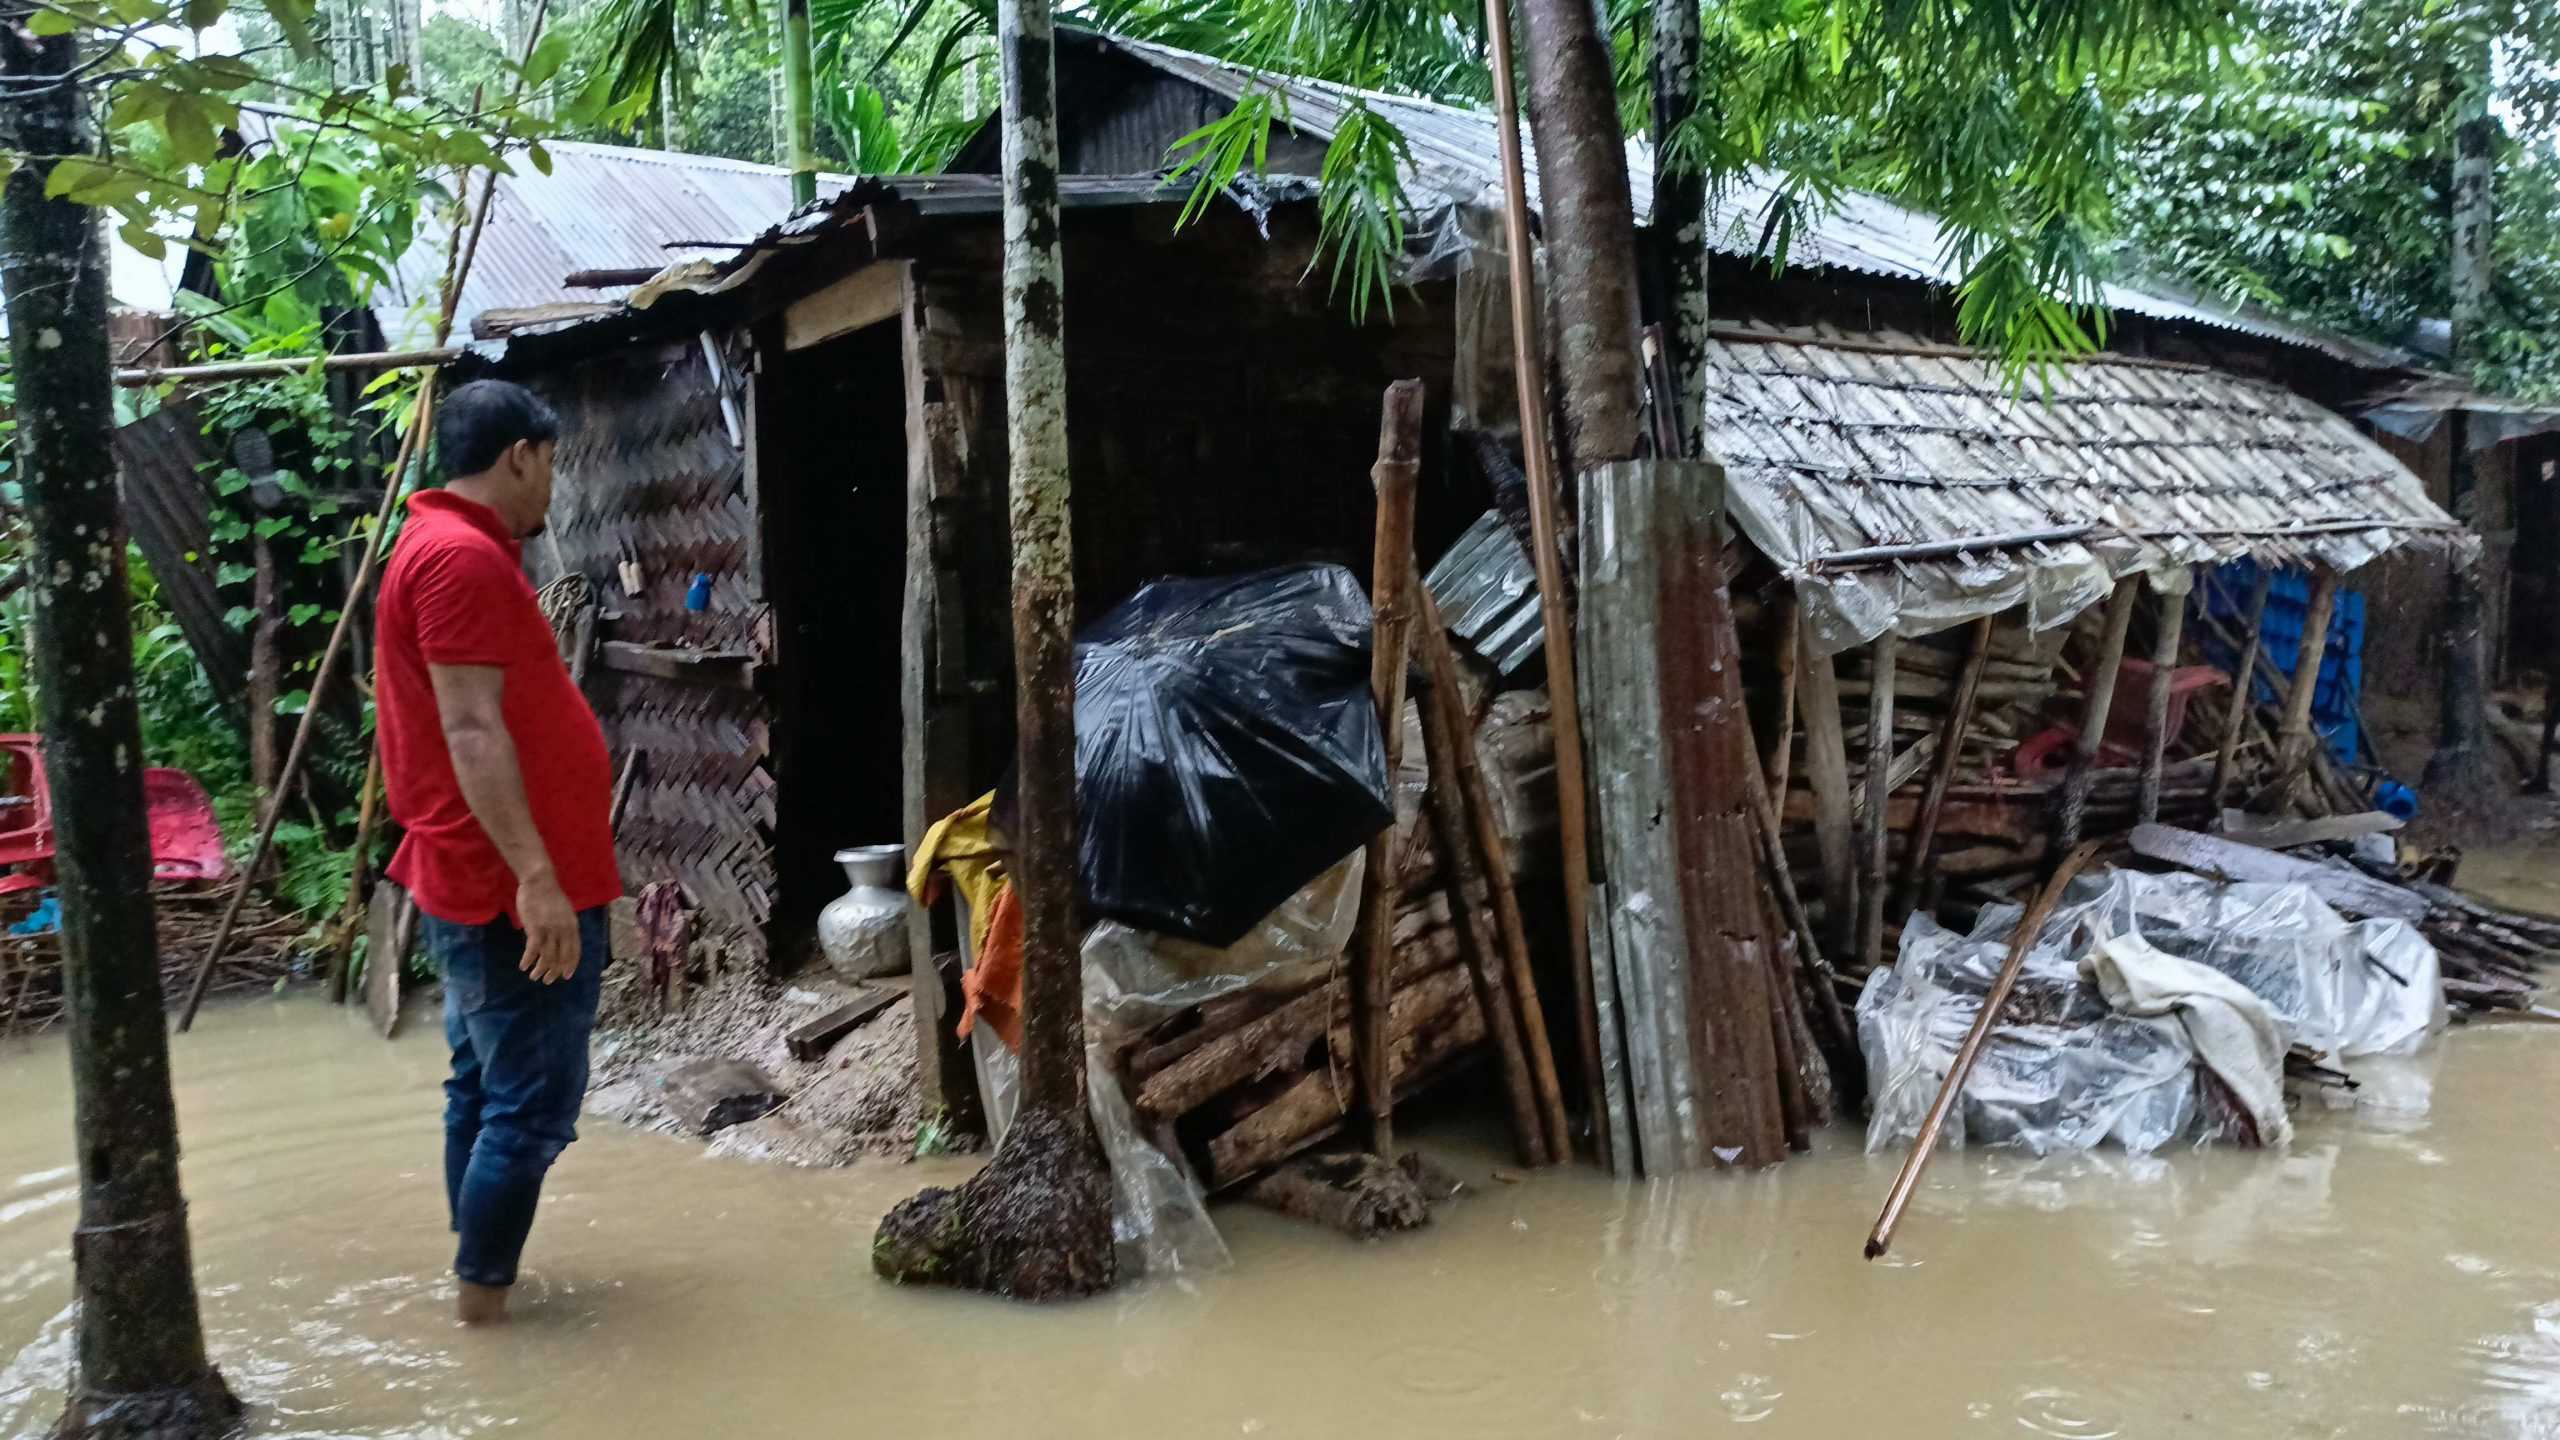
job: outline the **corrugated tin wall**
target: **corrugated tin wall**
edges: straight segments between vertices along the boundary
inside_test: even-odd
[[[543,386],[562,414],[553,528],[565,562],[596,586],[610,618],[600,631],[607,640],[764,656],[765,602],[743,459],[702,347],[697,342],[608,355],[552,378]],[[619,768],[636,751],[643,765],[617,835],[625,885],[633,891],[658,879],[678,881],[699,913],[700,934],[760,958],[775,889],[769,703],[757,690],[732,683],[696,683],[631,672],[600,662],[589,671],[589,687]],[[698,573],[711,578],[708,609],[687,612],[685,593]],[[642,581],[638,594],[625,590],[618,567],[635,561]],[[736,667],[705,667],[732,676]]]
[[[162,602],[173,615],[218,695],[228,703],[243,696],[248,659],[247,634],[225,622],[228,605],[221,599],[211,574],[210,500],[199,473],[202,440],[196,412],[181,405],[164,405],[159,411],[116,430],[113,445],[123,484],[123,514],[159,586]]]

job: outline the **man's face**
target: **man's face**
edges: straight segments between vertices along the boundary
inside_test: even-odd
[[[528,538],[542,534],[547,527],[548,510],[553,493],[556,441],[521,441],[508,448],[500,464],[508,472],[509,490],[516,502],[516,514],[511,518],[520,537]]]

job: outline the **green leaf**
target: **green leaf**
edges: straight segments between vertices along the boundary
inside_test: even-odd
[[[29,31],[37,37],[48,38],[72,34],[79,26],[80,22],[70,14],[50,9],[39,9],[28,20]]]
[[[266,0],[266,7],[270,16],[277,24],[296,58],[305,61],[315,61],[323,58],[312,33],[311,24],[317,0]]]
[[[287,619],[289,624],[300,626],[308,623],[321,615],[324,607],[315,603],[302,603],[291,606],[288,611]]]
[[[537,141],[528,144],[528,156],[535,169],[543,175],[548,176],[553,173],[553,158],[548,150]]]
[[[308,689],[297,689],[278,696],[273,709],[277,715],[296,716],[304,714],[309,709],[310,697]]]
[[[244,562],[224,562],[217,567],[215,579],[218,586],[225,586],[252,583],[255,578],[255,569]]]
[[[191,30],[201,31],[211,27],[223,18],[229,7],[229,0],[185,0],[185,22]]]
[[[142,224],[130,222],[119,228],[119,236],[125,243],[136,251],[154,260],[166,259],[168,248],[166,240]]]
[[[182,165],[191,166],[209,163],[218,153],[219,141],[210,107],[202,98],[188,94],[175,94],[169,100],[162,120],[172,157]]]
[[[57,162],[47,179],[46,198],[67,198],[77,203],[95,206],[108,205],[137,198],[144,187],[144,178],[105,162],[82,156],[71,156]]]
[[[521,73],[527,90],[538,89],[558,73],[571,55],[571,40],[566,30],[554,29],[545,35],[525,61]]]
[[[234,605],[227,610],[222,620],[226,627],[235,630],[245,630],[257,621],[258,616],[256,610],[244,605]]]

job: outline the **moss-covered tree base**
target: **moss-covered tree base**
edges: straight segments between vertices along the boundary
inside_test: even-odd
[[[53,1440],[213,1440],[231,1434],[243,1420],[243,1407],[216,1370],[208,1370],[192,1385],[112,1397],[76,1391],[53,1432]]]
[[[1100,1293],[1115,1282],[1109,1167],[1083,1114],[1027,1110],[1019,1115],[989,1165],[958,1188],[930,1188],[896,1206],[883,1219],[873,1241],[873,1263],[878,1275],[897,1283],[945,1285],[1026,1300],[1075,1298]]]

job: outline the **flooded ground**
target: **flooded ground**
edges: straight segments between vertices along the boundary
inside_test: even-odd
[[[2213,1151],[2035,1161],[2000,1151],[1942,1157],[1885,1263],[1858,1254],[1893,1165],[1837,1128],[1814,1155],[1762,1175],[1621,1186],[1584,1170],[1491,1182],[1502,1157],[1475,1136],[1422,1133],[1421,1143],[1481,1184],[1423,1233],[1367,1247],[1241,1208],[1220,1211],[1236,1256],[1232,1272],[1052,1310],[892,1289],[871,1277],[864,1252],[877,1215],[920,1184],[965,1173],[961,1161],[812,1172],[705,1158],[697,1145],[593,1122],[559,1167],[533,1242],[520,1325],[491,1335],[451,1328],[436,1129],[441,1053],[428,1025],[388,1047],[316,1002],[298,997],[215,1011],[176,1047],[196,1247],[213,1347],[264,1436],[460,1437],[508,1431],[565,1440],[756,1433],[948,1436],[1685,1436],[1729,1422],[1815,1436],[2560,1436],[2560,1148],[2554,1145],[2560,1026],[2477,1026],[2373,1082],[2361,1109],[2307,1114],[2289,1155]],[[0,1436],[39,1435],[58,1410],[69,1350],[67,1236],[75,1216],[62,1052],[46,1041],[0,1052]],[[2549,852],[2513,880],[2547,887]]]

